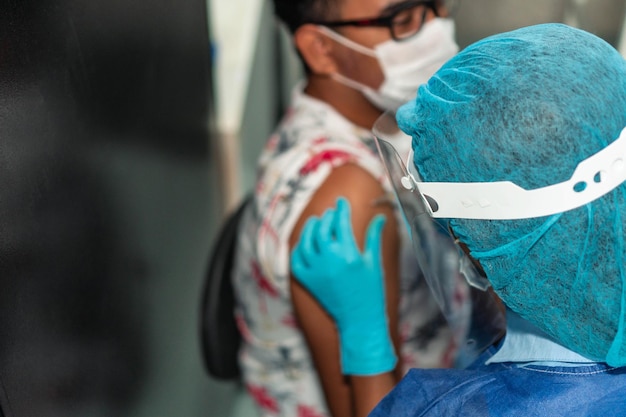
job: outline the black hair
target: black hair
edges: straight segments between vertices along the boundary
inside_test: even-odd
[[[276,16],[284,23],[293,34],[301,25],[314,21],[321,21],[329,19],[338,13],[339,4],[343,0],[274,0],[274,11]]]

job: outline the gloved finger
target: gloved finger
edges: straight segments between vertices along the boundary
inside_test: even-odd
[[[383,229],[386,219],[384,215],[378,213],[373,219],[370,223],[367,230],[366,237],[365,251],[371,255],[373,259],[377,260],[376,265],[380,264],[381,249],[382,241],[382,233]]]
[[[302,256],[309,266],[312,264],[312,260],[316,255],[318,251],[315,244],[314,239],[319,223],[319,219],[315,216],[311,216],[306,222],[303,228],[300,239],[297,245]]]
[[[325,247],[332,242],[333,238],[333,233],[332,228],[334,221],[335,213],[335,209],[327,209],[324,213],[319,222],[317,232],[314,237],[316,247],[320,250]]]
[[[350,248],[358,251],[358,247],[355,240],[352,227],[351,220],[350,204],[345,198],[341,197],[337,201],[337,209],[334,229],[336,234],[336,239],[343,244],[346,250]]]

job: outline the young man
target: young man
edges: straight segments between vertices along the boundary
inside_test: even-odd
[[[347,417],[361,413],[362,404],[353,402],[353,396],[371,389],[368,379],[345,378],[341,372],[337,333],[334,323],[315,299],[290,276],[289,255],[306,219],[332,207],[337,197],[343,196],[355,207],[352,222],[358,242],[363,242],[367,225],[376,214],[385,214],[389,220],[383,238],[383,258],[389,327],[400,362],[393,368],[397,379],[411,366],[440,367],[453,365],[456,342],[417,270],[406,231],[396,226],[398,215],[369,129],[384,110],[395,108],[413,96],[421,83],[458,51],[454,38],[454,26],[443,1],[406,0],[275,0],[275,11],[292,32],[294,45],[306,68],[306,80],[295,89],[290,108],[261,155],[254,202],[242,224],[234,284],[238,302],[237,317],[244,340],[241,359],[245,382],[262,415]],[[395,144],[408,153],[410,142]]]

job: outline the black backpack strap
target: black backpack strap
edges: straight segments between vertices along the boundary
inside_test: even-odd
[[[240,221],[245,210],[252,200],[252,196],[248,195],[234,212],[228,217],[220,230],[212,250],[206,275],[202,298],[201,317],[201,336],[202,352],[206,369],[210,375],[218,379],[226,380],[235,379],[241,376],[238,361],[238,354],[241,343],[241,336],[236,325],[234,313],[234,306],[235,302],[231,278]]]

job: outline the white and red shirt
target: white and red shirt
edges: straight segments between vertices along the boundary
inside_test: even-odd
[[[282,121],[267,143],[259,161],[254,201],[245,214],[240,226],[234,283],[237,302],[236,313],[237,321],[244,340],[240,358],[244,381],[262,416],[320,417],[329,415],[315,368],[306,342],[296,321],[290,296],[289,239],[295,224],[317,190],[325,181],[333,169],[347,163],[355,164],[369,172],[388,190],[390,201],[395,202],[371,132],[354,125],[325,103],[304,94],[300,88],[295,88],[291,105]],[[408,236],[402,229],[402,249],[399,254],[401,289],[400,315],[401,358],[404,369],[415,368],[452,367],[457,343],[441,316],[439,309],[419,271]],[[407,155],[411,145],[406,139],[401,143],[392,143],[401,154]],[[398,217],[399,225],[405,223]]]

